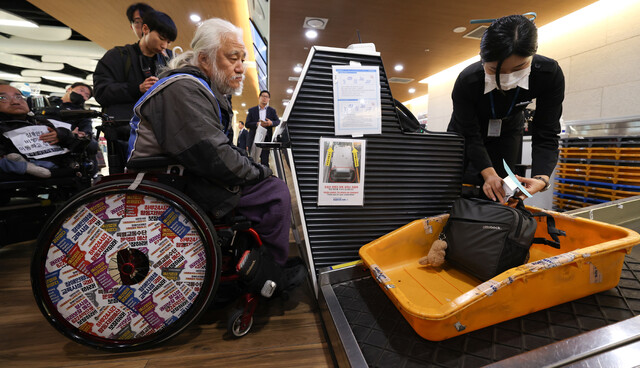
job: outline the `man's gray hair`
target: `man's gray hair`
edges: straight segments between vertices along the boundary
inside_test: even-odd
[[[191,43],[192,51],[187,51],[173,58],[169,63],[169,69],[177,69],[186,66],[198,66],[198,57],[201,53],[209,56],[211,63],[215,63],[215,58],[217,51],[221,46],[225,39],[229,38],[236,39],[242,43],[243,41],[243,33],[242,29],[225,20],[217,18],[212,18],[202,22],[202,23],[197,29]]]

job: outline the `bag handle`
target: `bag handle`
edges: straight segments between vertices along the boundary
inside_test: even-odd
[[[553,241],[543,238],[534,238],[532,243],[544,244],[560,250],[560,243],[559,236],[566,236],[566,232],[555,227],[555,220],[552,215],[544,212],[533,213],[533,217],[546,217],[547,229],[548,234],[550,235]]]

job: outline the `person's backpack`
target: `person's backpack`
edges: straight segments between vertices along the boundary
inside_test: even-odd
[[[533,214],[526,209],[520,198],[515,208],[487,200],[459,198],[454,203],[447,223],[443,231],[444,237],[447,243],[446,260],[454,266],[461,269],[483,281],[487,280],[511,268],[524,264],[528,259],[529,249],[533,243],[542,243],[560,249],[558,235],[565,236],[564,232],[555,228],[555,221],[551,215],[544,213]],[[534,238],[537,225],[536,216],[547,218],[547,230],[554,241],[541,238]]]

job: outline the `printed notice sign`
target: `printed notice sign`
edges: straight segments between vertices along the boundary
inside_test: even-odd
[[[326,138],[321,138],[320,142],[321,156],[320,154],[319,173],[318,205],[337,206],[363,206],[364,180],[365,140]]]
[[[381,134],[381,111],[379,66],[332,66],[333,72],[335,135],[344,135],[361,136],[365,134]]]
[[[52,145],[38,139],[41,135],[49,132],[46,125],[34,125],[12,130],[4,133],[4,136],[11,140],[20,153],[31,159],[39,159],[62,154],[69,152],[69,150],[56,145]],[[70,125],[66,123],[62,123],[62,127],[70,127]],[[59,126],[54,123],[57,128]]]

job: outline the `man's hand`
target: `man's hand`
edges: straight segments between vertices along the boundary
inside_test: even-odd
[[[79,138],[84,138],[86,135],[87,134],[83,131],[79,131],[79,129],[77,126],[72,132],[73,134]]]
[[[155,84],[158,80],[158,78],[154,76],[152,76],[145,79],[142,84],[139,85],[139,90],[143,93],[144,93]]]
[[[268,118],[265,120],[260,120],[260,122],[261,126],[265,127],[269,127],[273,126],[273,122],[269,119]]]
[[[494,201],[498,200],[500,203],[504,203],[504,199],[505,193],[502,187],[503,183],[502,178],[499,177],[493,167],[489,167],[481,171],[481,173],[484,179],[484,183],[482,187],[484,194],[490,199]]]
[[[42,141],[54,145],[52,144],[56,144],[60,141],[59,140],[57,136],[57,132],[53,128],[49,127],[47,127],[49,133],[42,134],[39,138]]]

